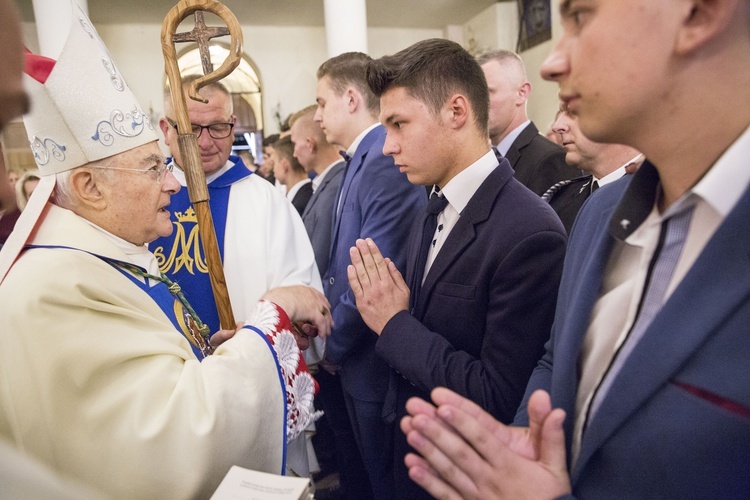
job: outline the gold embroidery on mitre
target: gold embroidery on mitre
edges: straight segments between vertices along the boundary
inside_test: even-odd
[[[207,274],[208,270],[206,262],[202,252],[202,247],[198,231],[197,218],[193,207],[189,207],[185,212],[174,212],[177,220],[173,222],[174,228],[174,237],[172,241],[172,246],[167,253],[164,247],[160,246],[155,248],[153,252],[162,273],[167,274],[175,273],[184,267],[191,274],[195,274],[196,269],[199,273]]]

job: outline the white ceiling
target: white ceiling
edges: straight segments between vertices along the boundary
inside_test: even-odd
[[[441,29],[450,24],[463,24],[497,1],[508,0],[367,0],[367,24],[372,27],[387,27]],[[224,4],[231,9],[242,25],[315,26],[324,26],[324,0],[224,0]],[[89,16],[94,23],[105,24],[139,23],[161,23],[167,12],[176,4],[176,0],[88,0]],[[34,18],[32,0],[17,0],[23,21],[33,22]]]

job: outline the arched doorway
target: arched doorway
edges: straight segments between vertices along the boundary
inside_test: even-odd
[[[235,154],[242,150],[249,150],[258,163],[262,158],[263,121],[262,90],[259,74],[254,63],[247,55],[243,54],[240,64],[233,72],[221,81],[227,88],[232,96],[235,117],[237,115],[237,124],[234,131],[235,137],[233,148]],[[193,44],[181,52],[177,59],[182,77],[186,76],[203,73],[199,51],[197,45]],[[219,67],[229,54],[228,45],[220,42],[212,41],[209,47],[212,62],[215,68]]]

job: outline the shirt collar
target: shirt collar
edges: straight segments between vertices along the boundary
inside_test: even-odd
[[[712,206],[722,217],[726,217],[736,204],[750,183],[750,169],[747,164],[750,153],[750,126],[722,155],[713,166],[699,181],[691,191]]]
[[[466,206],[476,191],[486,179],[499,164],[498,160],[493,151],[489,150],[486,154],[453,177],[442,189],[443,194],[454,209],[460,214]]]
[[[663,216],[667,217],[700,199],[706,202],[723,217],[728,216],[750,184],[750,170],[744,166],[750,153],[750,126],[722,155],[695,185],[674,202]],[[657,195],[661,191],[659,175],[653,164],[646,160],[636,173],[616,209],[610,222],[610,233],[617,239],[624,240],[638,228],[653,210]]]
[[[119,237],[86,219],[82,217],[80,218],[100,233],[127,256],[131,263],[146,270],[149,274],[160,275],[159,267],[155,257],[146,244],[140,246],[129,242],[124,239]]]
[[[286,196],[290,201],[294,198],[299,190],[306,184],[311,182],[312,181],[308,178],[307,178],[300,181],[293,186],[287,191]]]
[[[317,175],[312,179],[313,191],[317,190],[320,185],[328,173],[334,166],[342,161],[340,159],[331,163],[324,171]]]
[[[625,168],[629,165],[638,161],[641,161],[643,155],[639,154],[630,160],[625,163],[617,169],[611,172],[600,179],[596,178],[596,176],[592,176],[593,180],[597,182],[599,187],[600,187],[618,180],[626,174]]]
[[[512,131],[504,138],[500,142],[496,147],[501,154],[505,157],[507,154],[511,146],[522,132],[531,122],[531,120],[527,120]]]
[[[348,148],[347,147],[346,152],[349,156],[353,156],[355,152],[359,145],[367,134],[381,124],[378,122],[376,122],[361,132]]]

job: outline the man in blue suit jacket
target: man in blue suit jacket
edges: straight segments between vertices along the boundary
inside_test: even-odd
[[[338,369],[355,435],[371,481],[374,497],[379,500],[393,497],[388,428],[381,417],[388,381],[389,368],[375,353],[376,334],[367,327],[356,308],[355,301],[347,279],[347,267],[350,263],[349,250],[358,238],[368,236],[377,237],[398,267],[404,268],[408,234],[415,216],[427,202],[424,187],[412,185],[394,163],[392,158],[383,154],[385,130],[378,122],[379,102],[369,89],[365,77],[369,56],[359,53],[346,53],[327,60],[318,70],[317,100],[318,106],[314,119],[321,124],[329,142],[345,147],[349,160],[335,206],[329,267],[323,279],[325,293],[331,304],[335,328],[327,341],[326,363]]]
[[[337,147],[328,142],[319,124],[312,120],[318,105],[311,105],[292,116],[290,133],[294,146],[294,155],[308,172],[316,172],[316,176],[312,181],[313,195],[301,216],[311,242],[321,277],[326,275],[329,265],[334,207],[345,169],[345,163]],[[355,440],[346,406],[339,375],[328,373],[325,369],[318,369],[314,376],[320,387],[315,399],[316,408],[324,410],[324,415],[316,424],[316,433],[312,441],[322,469],[321,474],[328,472],[324,459],[328,451],[335,463],[340,478],[339,489],[347,498],[355,499],[367,498],[372,495],[370,483]],[[325,341],[317,337],[305,354],[309,366],[317,365],[324,351]],[[321,497],[324,493],[319,487],[317,491]]]
[[[388,131],[384,152],[391,155],[412,183],[435,186],[434,199],[445,198],[445,208],[436,216],[427,211],[420,214],[413,229],[407,257],[406,280],[411,288],[411,302],[387,272],[369,275],[361,260],[383,261],[374,244],[359,243],[362,257],[353,257],[357,274],[369,276],[352,284],[362,318],[379,336],[375,352],[393,368],[385,413],[392,421],[405,415],[407,398],[417,395],[426,397],[433,388],[444,385],[475,401],[501,421],[511,423],[532,371],[549,337],[566,244],[565,230],[550,206],[516,180],[510,163],[490,150],[488,139],[488,88],[481,68],[474,58],[457,43],[442,39],[421,41],[396,54],[373,61],[368,70],[368,83],[381,100],[381,120]],[[426,498],[426,493],[409,478],[403,460],[409,449],[404,434],[394,432],[394,466],[397,498]],[[431,246],[420,258],[421,245]],[[427,220],[436,218],[435,225],[428,227]]]
[[[545,355],[532,376],[516,423],[527,427],[505,427],[459,396],[441,389],[432,394],[439,410],[417,399],[409,402],[410,417],[401,422],[410,442],[425,457],[408,456],[412,476],[436,496],[454,493],[482,498],[554,497],[568,493],[589,498],[741,498],[750,492],[750,254],[750,167],[750,65],[737,62],[750,60],[750,0],[683,1],[599,0],[561,3],[564,35],[542,69],[544,77],[560,82],[560,97],[579,118],[581,130],[594,141],[626,143],[644,152],[648,160],[633,177],[599,189],[586,203],[572,229],[552,335]],[[446,422],[459,432],[449,431]]]

